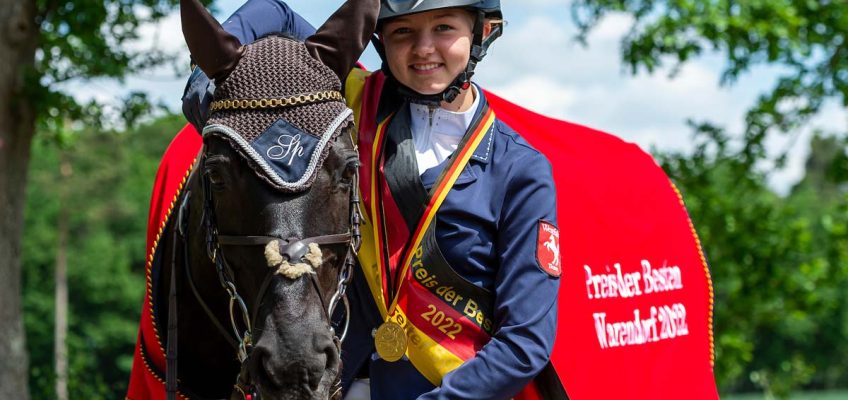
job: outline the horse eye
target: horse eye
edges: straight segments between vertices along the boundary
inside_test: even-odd
[[[210,165],[205,169],[204,174],[207,178],[210,185],[211,185],[211,189],[218,191],[222,190],[226,185],[227,181],[225,172],[221,165]]]
[[[207,176],[209,180],[209,182],[214,186],[212,187],[224,185],[224,181],[221,175],[218,171],[217,171],[212,170],[207,172]]]

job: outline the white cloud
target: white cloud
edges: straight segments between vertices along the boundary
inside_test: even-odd
[[[630,29],[634,21],[632,17],[626,14],[618,13],[614,13],[606,16],[602,24],[593,30],[592,36],[595,41],[619,41]]]
[[[182,35],[180,15],[177,9],[155,23],[142,25],[138,28],[139,39],[127,44],[126,47],[133,50],[141,51],[153,49],[174,53],[181,52],[188,55],[188,50]]]
[[[520,3],[524,7],[540,7],[561,6],[567,6],[572,2],[569,0],[524,0]]]
[[[621,16],[608,17],[589,38],[589,47],[585,48],[573,40],[575,30],[558,23],[555,17],[534,16],[514,26],[500,42],[494,45],[489,58],[481,65],[479,79],[487,86],[511,100],[535,110],[609,132],[647,148],[651,146],[680,149],[688,147],[690,132],[684,122],[688,118],[728,121],[740,119],[746,98],[730,90],[717,88],[718,73],[701,63],[692,63],[683,68],[674,79],[670,79],[667,72],[631,76],[623,71],[619,55],[620,32],[630,25],[629,19]]]
[[[133,76],[128,76],[123,82],[113,79],[97,79],[72,81],[59,85],[62,89],[71,94],[78,100],[84,102],[91,100],[96,100],[102,103],[118,105],[119,100],[128,93],[134,91],[146,92],[154,102],[164,102],[170,109],[178,110],[183,87],[189,71],[189,53],[182,35],[179,13],[176,9],[174,12],[156,22],[140,26],[138,31],[139,39],[124,44],[128,50],[142,52],[147,51],[158,50],[177,55],[176,64],[184,68],[176,72],[172,65],[164,65]]]
[[[497,94],[536,112],[544,114],[552,117],[564,119],[568,117],[567,110],[574,105],[576,100],[574,91],[549,77],[543,76],[532,76],[528,75],[519,77],[503,86],[495,88]]]
[[[821,112],[794,136],[780,135],[772,135],[766,145],[775,153],[789,150],[790,156],[787,160],[785,168],[772,176],[769,183],[780,193],[788,193],[792,186],[804,176],[806,159],[809,155],[810,149],[810,140],[816,131],[820,131],[826,135],[833,134],[845,134],[848,130],[848,114],[843,106],[834,101],[829,101],[824,106]]]

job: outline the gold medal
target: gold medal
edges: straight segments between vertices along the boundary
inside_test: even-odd
[[[400,360],[407,350],[407,337],[402,327],[398,324],[392,321],[387,321],[380,326],[376,331],[374,338],[376,350],[380,357],[384,360],[390,362],[394,362]]]

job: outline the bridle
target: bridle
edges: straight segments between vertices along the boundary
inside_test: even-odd
[[[199,167],[203,198],[203,215],[201,223],[205,230],[206,254],[214,264],[219,282],[229,297],[229,312],[231,331],[226,330],[220,321],[210,309],[195,286],[189,266],[188,221],[188,207],[191,191],[186,192],[179,209],[177,234],[182,238],[185,274],[190,287],[197,301],[226,340],[235,348],[241,366],[233,392],[245,400],[259,400],[259,393],[248,372],[247,361],[253,347],[253,327],[261,302],[277,271],[270,268],[257,291],[251,313],[235,284],[235,274],[226,259],[223,248],[238,246],[265,246],[274,241],[278,241],[280,254],[287,261],[302,262],[310,244],[314,243],[320,246],[345,244],[347,249],[343,265],[340,269],[335,292],[327,304],[316,274],[307,274],[321,301],[329,328],[339,349],[347,333],[350,322],[350,308],[346,292],[353,275],[353,270],[361,242],[360,225],[362,220],[359,208],[359,167],[355,168],[351,183],[349,206],[349,230],[345,233],[316,236],[301,239],[270,236],[224,235],[219,233],[213,205],[213,196],[208,176],[202,173],[206,157],[202,157]],[[177,336],[175,267],[176,263],[172,262],[171,291],[169,298],[169,311],[166,386],[169,400],[177,396],[176,374],[176,352]],[[345,318],[343,332],[339,336],[333,327],[332,316],[339,303],[344,304]],[[240,331],[239,318],[244,329]]]

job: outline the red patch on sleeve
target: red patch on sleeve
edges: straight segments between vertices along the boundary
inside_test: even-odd
[[[536,255],[537,262],[541,270],[553,277],[560,277],[562,273],[560,260],[559,241],[559,233],[557,227],[551,223],[540,219],[538,229]]]

